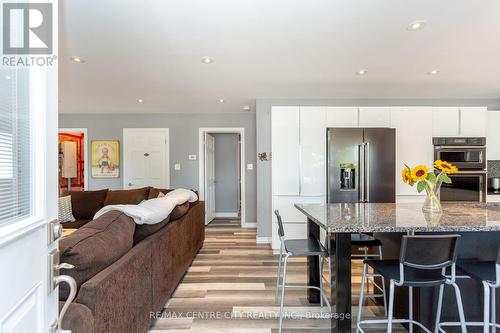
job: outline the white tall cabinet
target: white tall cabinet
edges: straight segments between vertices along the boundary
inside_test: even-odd
[[[477,137],[482,137],[486,136],[487,107],[434,107],[432,119],[433,133],[434,136],[454,136]]]
[[[487,147],[487,160],[500,160],[500,111],[487,111],[487,133],[486,137],[487,137],[486,141]]]

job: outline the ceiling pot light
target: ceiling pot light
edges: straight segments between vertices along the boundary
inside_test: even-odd
[[[365,75],[367,72],[367,70],[363,69],[358,71],[357,70],[356,75]]]
[[[226,101],[224,99],[220,99],[218,100],[220,103],[224,103]]]
[[[11,78],[11,76],[7,75],[5,75],[5,79],[7,80],[10,80]]]
[[[243,111],[250,111],[251,109],[251,107],[247,105],[248,106],[243,106],[242,110],[243,108]]]
[[[206,64],[210,64],[214,62],[213,58],[209,57],[203,57],[201,60],[202,62]]]
[[[427,74],[431,75],[435,75],[440,73],[440,71],[436,69],[429,71]]]
[[[70,57],[70,60],[75,63],[83,63],[86,61],[82,58],[77,56],[74,56]]]
[[[143,103],[143,99],[139,98],[137,100],[138,103]]]
[[[426,21],[420,20],[418,20],[413,22],[408,25],[407,30],[410,31],[415,31],[423,29],[426,25]]]

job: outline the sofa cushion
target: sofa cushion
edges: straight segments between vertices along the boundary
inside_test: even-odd
[[[135,230],[133,238],[133,244],[135,245],[149,236],[155,233],[166,225],[170,220],[170,216],[166,218],[166,219],[159,223],[153,224],[137,224]]]
[[[63,228],[66,229],[77,229],[83,226],[89,222],[93,220],[91,219],[85,219],[81,220],[76,220],[72,222],[67,222],[62,224]]]
[[[73,214],[76,220],[92,219],[96,212],[103,207],[106,196],[108,189],[102,189],[104,190],[90,191],[65,191],[62,196],[66,196],[71,195],[71,202]]]
[[[171,189],[162,189],[154,188],[155,187],[151,188],[149,194],[148,199],[150,199],[157,198],[160,193],[166,194],[167,193],[173,190]]]
[[[133,238],[135,227],[135,223],[131,218],[119,211],[111,211],[88,223],[67,237],[63,238],[59,243],[60,257],[60,262],[74,265],[74,269],[62,269],[61,274],[72,276],[75,280],[78,287],[83,283],[113,263],[129,251],[133,245]],[[65,300],[69,294],[69,290],[66,284],[61,284],[59,294],[61,300]]]
[[[84,305],[74,302],[72,302],[69,306],[63,318],[61,327],[66,330],[71,330],[72,333],[85,333],[94,332],[94,318],[89,308]],[[60,312],[65,302],[59,302],[59,310]]]
[[[106,198],[104,202],[104,206],[110,205],[125,204],[139,204],[142,200],[147,200],[151,187],[145,187],[143,188],[128,190],[110,190],[107,194]]]
[[[190,207],[190,203],[189,202],[185,202],[185,203],[178,205],[174,208],[170,215],[170,219],[172,220],[176,220],[180,218],[185,215],[189,211]]]

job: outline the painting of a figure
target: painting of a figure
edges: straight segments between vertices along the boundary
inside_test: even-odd
[[[119,158],[119,141],[104,141],[96,140],[91,142],[92,160],[92,178],[119,178],[120,159]]]

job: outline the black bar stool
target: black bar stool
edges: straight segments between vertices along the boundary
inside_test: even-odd
[[[418,325],[424,332],[433,333],[419,322],[413,319],[413,287],[434,287],[439,286],[441,292],[445,285],[453,285],[457,301],[462,333],[466,333],[465,320],[461,298],[460,291],[455,281],[455,266],[460,235],[419,235],[417,236],[403,236],[399,260],[378,260],[370,259],[364,261],[363,274],[363,281],[365,281],[365,275],[369,266],[386,278],[390,280],[388,319],[378,320],[361,320],[362,305],[364,288],[362,287],[360,295],[360,304],[358,310],[357,332],[364,332],[360,325],[369,324],[387,324],[387,333],[392,332],[393,323],[408,323],[410,332],[413,332],[413,325]],[[395,286],[404,286],[409,288],[409,319],[394,319],[393,315]],[[451,276],[445,276],[446,268],[451,268]],[[438,304],[437,321],[439,321],[441,308]]]
[[[287,286],[286,282],[287,264],[288,258],[293,256],[298,257],[318,256],[320,260],[319,270],[320,276],[323,269],[322,258],[329,255],[326,249],[318,239],[310,237],[307,239],[303,239],[285,240],[285,236],[282,219],[278,210],[275,210],[275,214],[278,222],[278,234],[280,238],[280,252],[278,270],[276,288],[275,301],[277,304],[280,285],[281,267],[284,260],[283,278],[281,287],[282,291],[280,309],[279,332],[282,332],[282,323],[284,315],[285,288],[310,288],[319,290],[321,295],[321,301],[320,305],[323,306],[323,299],[331,311],[331,308],[328,299],[323,291],[323,283],[321,278],[320,281],[320,287],[312,286]]]
[[[500,287],[500,247],[499,247],[496,261],[489,261],[467,260],[457,262],[459,269],[471,278],[476,280],[482,282],[484,291],[483,300],[483,322],[466,322],[466,326],[483,326],[483,333],[489,333],[491,327],[491,333],[496,333],[500,325],[496,323],[496,301],[495,296],[496,288]],[[446,322],[439,324],[439,330],[442,332],[446,332],[441,328],[444,326],[457,326],[458,323]],[[440,297],[442,297],[442,293],[440,293]]]

